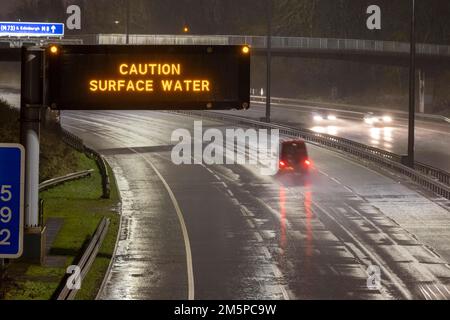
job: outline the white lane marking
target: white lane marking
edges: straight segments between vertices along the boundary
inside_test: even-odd
[[[430,300],[434,300],[432,296],[433,294],[433,293],[427,286],[423,285],[419,285],[419,289],[420,288],[422,292],[425,297],[425,299]]]
[[[186,257],[188,280],[188,300],[194,300],[194,280],[193,269],[192,254],[189,237],[186,226],[181,209],[175,196],[172,190],[164,178],[151,161],[138,152],[132,148],[128,149],[132,151],[139,155],[143,160],[149,164],[160,179],[167,191],[170,197],[176,211],[181,226],[185,247],[186,253]]]
[[[329,177],[330,179],[340,185],[342,185],[342,183],[340,181],[333,177]]]
[[[254,215],[246,206],[241,204],[241,208],[240,209],[243,215],[246,216],[250,217],[254,217]]]
[[[419,285],[419,288],[426,300],[432,300],[431,296],[428,293],[422,286],[423,285]]]
[[[350,187],[346,186],[343,187],[348,191],[352,193],[354,193],[354,192]]]
[[[279,285],[280,290],[281,289],[283,296],[284,300],[290,300],[290,297],[286,289],[285,290],[285,286],[281,285]]]
[[[262,250],[265,256],[269,261],[272,257],[267,247],[265,245],[264,247],[263,245]]]
[[[397,288],[404,298],[408,300],[412,300],[412,296],[405,284],[396,274],[392,272],[383,265],[376,255],[376,254],[371,252],[351,231],[344,225],[338,221],[335,217],[316,202],[312,200],[312,204],[326,215],[330,219],[342,229],[352,241],[355,244],[366,254],[373,264],[375,264],[379,266],[383,272],[389,279]]]
[[[446,285],[443,285],[443,287],[447,292],[450,296],[450,292]]]
[[[439,299],[439,298],[436,293],[436,291],[435,293],[429,285],[425,285],[423,286],[425,290],[428,290],[433,298],[433,300],[435,300]]]
[[[441,295],[443,299],[444,299],[448,298],[446,296],[440,289],[436,284],[433,284],[434,286]]]
[[[247,223],[251,229],[255,229],[255,225],[254,224],[251,220],[247,219],[246,220]]]
[[[268,204],[259,198],[253,198],[257,201],[263,206],[270,212],[280,221],[281,221],[281,217],[279,211],[278,211],[274,209]],[[284,221],[285,225],[288,229],[292,229],[292,226],[289,219],[285,217]]]
[[[263,242],[263,239],[259,232],[254,232],[254,235],[258,242]]]
[[[278,267],[279,266],[277,266],[274,264],[271,265],[271,266],[275,277],[278,278],[284,277],[283,276],[281,272]]]
[[[230,199],[233,204],[233,205],[238,206],[240,205],[240,203],[237,199],[233,197],[234,198],[230,198]]]

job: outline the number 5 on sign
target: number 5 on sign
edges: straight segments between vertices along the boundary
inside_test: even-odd
[[[18,258],[22,255],[23,245],[23,223],[24,201],[24,166],[25,152],[23,146],[18,144],[0,144],[0,258]]]

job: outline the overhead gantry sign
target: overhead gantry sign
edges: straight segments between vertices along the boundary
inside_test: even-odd
[[[50,46],[46,52],[46,73],[48,82],[47,103],[54,109],[66,110],[119,109],[123,110],[144,109],[150,110],[229,109],[245,109],[249,107],[250,95],[250,55],[248,46],[163,46]]]

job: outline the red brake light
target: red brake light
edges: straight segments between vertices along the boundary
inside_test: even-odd
[[[304,163],[306,166],[310,166],[311,165],[311,161],[309,160],[305,160]]]
[[[279,163],[280,167],[285,167],[286,165],[287,164],[283,161],[280,161]]]

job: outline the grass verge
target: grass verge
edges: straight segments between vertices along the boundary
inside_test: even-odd
[[[22,299],[26,300],[33,299],[43,300],[50,299],[60,284],[68,266],[75,263],[76,258],[82,253],[84,246],[93,234],[100,220],[105,216],[111,219],[111,223],[99,253],[81,287],[76,297],[78,299],[94,299],[100,287],[114,251],[120,220],[118,212],[119,198],[115,181],[111,172],[111,199],[101,199],[102,192],[101,181],[101,176],[95,162],[79,152],[75,153],[78,170],[93,169],[95,170],[91,177],[71,182],[65,184],[41,193],[40,197],[45,200],[45,209],[44,220],[46,221],[50,218],[62,219],[62,225],[50,250],[50,255],[59,257],[60,264],[49,266],[32,265],[17,261],[13,262],[8,268],[5,299],[13,300]]]

